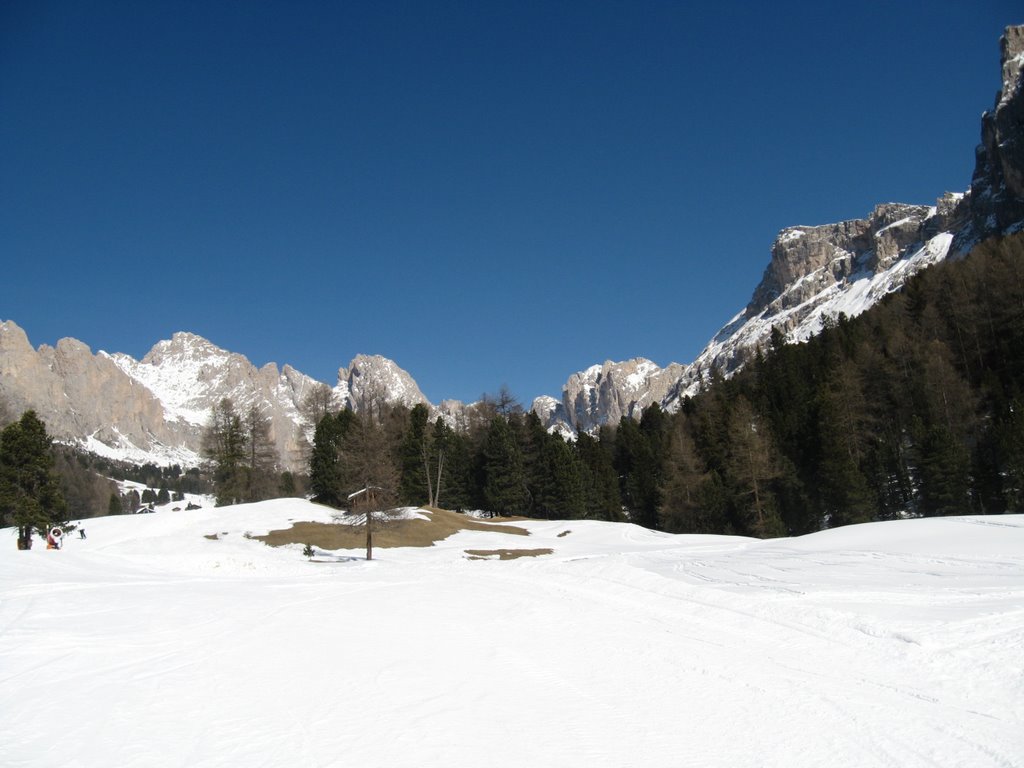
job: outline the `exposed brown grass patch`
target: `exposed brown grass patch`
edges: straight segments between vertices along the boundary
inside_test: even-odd
[[[428,547],[462,530],[488,531],[516,535],[528,535],[528,530],[515,526],[483,521],[445,510],[437,509],[423,509],[430,519],[398,520],[373,528],[373,544],[375,548],[412,547]],[[289,544],[310,544],[323,550],[356,549],[365,547],[366,531],[362,526],[354,526],[341,523],[295,522],[290,528],[271,531],[266,535],[251,537],[271,546],[281,546]]]
[[[539,549],[506,549],[484,550],[464,550],[471,560],[478,560],[493,559],[496,555],[499,560],[507,560],[516,559],[522,557],[535,557],[545,555],[552,554],[553,550],[549,548],[541,548]]]
[[[556,536],[559,538],[565,537],[571,533],[571,530],[566,530],[561,532]]]

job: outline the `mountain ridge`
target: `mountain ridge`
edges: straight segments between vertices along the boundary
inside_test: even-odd
[[[770,261],[747,306],[724,325],[692,363],[660,366],[644,358],[598,364],[570,375],[559,398],[541,395],[531,405],[546,427],[570,435],[637,416],[653,402],[673,411],[717,372],[729,376],[766,347],[776,329],[791,343],[814,336],[832,316],[859,314],[925,268],[946,258],[960,258],[983,237],[1018,230],[1024,222],[1024,95],[1024,26],[1008,27],[1000,41],[1002,85],[993,108],[983,114],[970,189],[963,193],[946,193],[933,205],[879,203],[865,218],[820,225],[785,227],[772,244]],[[0,322],[0,393],[14,409],[35,408],[57,439],[77,443],[94,452],[134,460],[189,464],[200,462],[202,429],[212,406],[228,396],[242,409],[255,405],[265,410],[271,421],[271,433],[285,468],[301,469],[313,427],[302,413],[302,401],[321,383],[289,365],[267,364],[261,367],[193,333],[181,331],[158,343],[138,362],[124,353],[93,352],[85,343],[69,338],[33,349],[25,332],[12,321]],[[359,410],[377,398],[409,407],[427,400],[410,374],[380,355],[358,355],[339,372],[331,393],[333,405]],[[447,399],[431,411],[455,426],[466,422],[468,405]]]

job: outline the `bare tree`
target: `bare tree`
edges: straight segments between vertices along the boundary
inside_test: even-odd
[[[13,412],[5,399],[0,394],[0,428],[4,427],[13,422],[14,418]]]
[[[302,420],[307,427],[314,428],[326,414],[336,412],[339,408],[335,393],[326,383],[316,382],[303,398],[299,409]]]
[[[254,404],[242,415],[238,414],[231,400],[225,397],[212,410],[210,422],[203,434],[203,451],[205,456],[212,461],[218,505],[222,505],[262,500],[273,495],[280,463],[275,444],[272,438],[270,420],[261,406]]]
[[[242,424],[247,456],[247,501],[257,501],[271,497],[275,493],[277,476],[280,462],[275,443],[272,438],[271,420],[261,405],[252,404],[242,418]]]
[[[358,414],[342,448],[342,459],[346,466],[346,473],[361,487],[348,496],[354,512],[362,516],[354,522],[366,527],[366,559],[372,559],[372,538],[374,527],[386,523],[397,498],[399,475],[387,433],[382,422],[375,414],[376,409],[372,406],[365,412]]]
[[[338,412],[340,408],[336,394],[328,385],[317,381],[305,395],[299,405],[300,423],[298,427],[297,442],[299,446],[300,455],[304,463],[308,463],[313,449],[312,440],[316,427],[326,415]]]

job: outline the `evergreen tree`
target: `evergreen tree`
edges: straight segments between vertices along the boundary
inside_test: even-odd
[[[139,492],[133,488],[132,490],[128,491],[125,497],[125,506],[128,512],[133,514],[136,513],[141,506],[141,498]]]
[[[554,481],[551,475],[550,456],[545,453],[548,443],[554,438],[547,432],[536,413],[530,411],[524,415],[518,413],[509,419],[511,428],[522,458],[522,465],[530,506],[518,514],[549,518],[555,516],[545,505],[551,499],[545,497]]]
[[[428,428],[429,412],[424,404],[416,404],[409,414],[409,424],[403,439],[400,451],[401,476],[399,486],[400,499],[405,505],[419,506],[431,503],[433,495],[433,449],[432,442],[433,432]]]
[[[623,519],[621,498],[618,480],[613,463],[612,454],[608,444],[611,440],[609,431],[605,430],[601,432],[603,439],[596,439],[582,431],[576,439],[576,451],[582,465],[585,500],[585,516],[589,518],[610,521],[619,521]]]
[[[731,480],[738,494],[740,518],[746,530],[754,535],[763,537],[783,535],[785,530],[774,504],[770,483],[779,473],[777,459],[767,422],[756,413],[748,400],[740,396],[733,407],[729,424],[729,453],[727,463]]]
[[[484,480],[482,486],[484,502],[487,509],[493,512],[504,515],[521,515],[529,509],[529,501],[521,452],[508,421],[500,415],[491,420],[482,454],[482,464]]]
[[[468,438],[450,428],[442,418],[438,417],[434,424],[433,442],[437,450],[438,469],[437,480],[435,484],[435,505],[451,509],[462,510],[469,507],[474,496],[472,488],[472,470],[473,462],[470,454]]]
[[[54,464],[50,438],[43,423],[32,410],[27,410],[18,421],[7,425],[0,434],[0,527],[12,524],[18,527],[19,547],[28,548],[33,531],[44,532],[52,525],[61,522],[64,518],[66,507],[64,498],[53,470]]]
[[[871,440],[867,422],[868,410],[858,378],[858,369],[853,361],[845,360],[836,365],[822,391],[818,434],[820,447],[820,491],[823,498],[830,527],[872,520],[877,510],[875,499],[869,488],[867,478],[862,470]]]
[[[203,435],[203,453],[213,466],[213,477],[218,506],[239,503],[245,499],[247,479],[245,470],[246,448],[245,434],[241,418],[236,412],[233,402],[228,398],[224,398],[213,408],[210,422]]]
[[[573,448],[560,436],[547,435],[541,447],[535,500],[535,511],[546,518],[575,519],[584,517],[586,510],[583,483],[583,465]]]
[[[279,492],[282,497],[293,497],[301,495],[298,489],[298,484],[292,471],[285,471],[281,473],[279,487]]]
[[[619,476],[622,500],[629,513],[630,521],[649,528],[656,528],[659,522],[658,511],[661,504],[661,482],[664,441],[664,415],[657,405],[647,408],[639,424],[626,416],[622,418],[615,436],[615,466]]]
[[[316,428],[313,449],[310,460],[310,488],[313,494],[313,501],[337,508],[345,507],[347,494],[355,489],[350,487],[340,459],[342,447],[355,419],[353,412],[347,409],[334,415],[328,414],[322,417]]]
[[[673,533],[721,533],[722,521],[709,515],[703,499],[702,490],[709,478],[697,453],[695,442],[690,432],[689,420],[681,415],[675,419],[668,443],[660,505],[658,511],[660,528]]]

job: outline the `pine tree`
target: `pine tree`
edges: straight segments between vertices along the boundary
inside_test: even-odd
[[[521,452],[508,421],[503,416],[496,416],[491,420],[482,454],[482,465],[484,480],[482,489],[485,504],[488,510],[502,515],[520,515],[529,509],[529,501]]]
[[[619,475],[622,500],[629,513],[630,521],[649,528],[656,528],[659,522],[658,511],[661,504],[661,479],[664,448],[664,414],[657,405],[647,408],[639,424],[628,417],[622,417],[615,438],[615,467]]]
[[[348,479],[344,473],[340,458],[342,447],[355,419],[353,412],[347,409],[334,415],[328,414],[322,417],[315,430],[313,449],[310,458],[310,487],[315,502],[338,508],[345,506],[347,493],[354,489],[349,487]]]
[[[228,398],[223,398],[212,410],[210,422],[203,435],[203,453],[213,466],[213,477],[218,506],[239,503],[244,500],[246,493],[246,475],[245,471],[246,443],[241,419],[235,410],[233,402]]]
[[[821,480],[820,488],[825,504],[830,527],[852,523],[866,522],[874,518],[877,511],[875,499],[869,488],[867,479],[862,470],[869,447],[871,436],[868,430],[867,405],[858,378],[858,371],[854,362],[847,360],[836,364],[820,397],[819,439],[821,456],[820,471]]]
[[[432,431],[428,429],[429,411],[424,404],[416,404],[409,414],[409,423],[403,439],[400,452],[401,476],[399,486],[400,499],[404,504],[418,506],[431,503],[433,495],[432,448]]]
[[[675,419],[668,443],[660,505],[658,511],[660,528],[673,533],[713,533],[720,532],[723,522],[708,515],[702,496],[702,488],[707,481],[707,474],[698,455],[688,419],[679,414]]]
[[[436,451],[436,461],[437,477],[434,488],[435,496],[434,505],[459,510],[468,508],[473,497],[472,484],[472,460],[470,455],[468,438],[450,428],[441,417],[437,417],[433,429],[433,441]]]
[[[538,462],[535,497],[535,510],[543,517],[561,519],[576,519],[584,517],[586,512],[583,482],[583,466],[575,451],[561,436],[547,435],[540,449],[540,457]]]
[[[767,422],[756,413],[748,400],[741,395],[734,404],[729,425],[729,452],[727,464],[730,477],[740,499],[741,518],[747,530],[757,536],[763,537],[783,535],[785,530],[774,504],[770,483],[779,474],[777,458]]]
[[[585,516],[588,518],[611,521],[619,521],[623,519],[621,498],[618,480],[613,463],[611,451],[608,444],[611,440],[609,431],[602,431],[603,439],[596,439],[584,432],[578,434],[576,442],[576,451],[583,467],[585,502]]]
[[[12,524],[18,527],[19,548],[29,548],[33,531],[44,532],[52,525],[62,521],[66,510],[66,504],[53,470],[54,462],[51,450],[52,442],[43,423],[32,410],[27,410],[19,420],[6,426],[0,434],[0,526]]]

